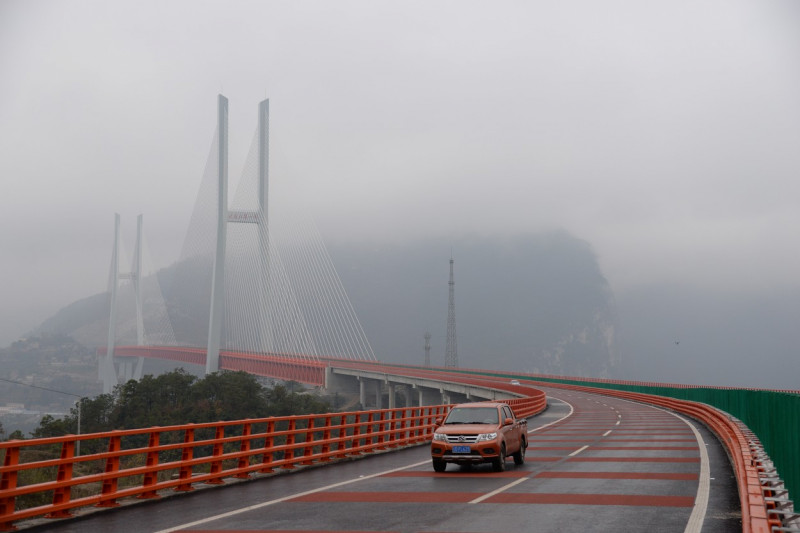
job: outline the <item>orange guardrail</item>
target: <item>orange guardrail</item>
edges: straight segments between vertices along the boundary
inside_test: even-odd
[[[437,419],[445,415],[450,405],[432,406],[256,419],[152,428],[40,439],[6,441],[0,444],[5,457],[0,472],[0,531],[14,530],[14,521],[39,516],[58,518],[71,516],[70,510],[84,506],[112,507],[123,497],[156,498],[159,490],[190,491],[195,484],[221,484],[226,477],[247,478],[253,474],[274,472],[278,468],[288,469],[429,442]],[[546,394],[527,385],[569,389],[617,397],[663,407],[690,416],[707,426],[720,440],[732,462],[740,497],[743,533],[766,533],[781,523],[770,516],[759,476],[760,463],[754,456],[742,427],[724,413],[706,404],[641,393],[550,382],[524,381],[522,386],[510,385],[502,378],[466,376],[446,371],[423,371],[393,367],[393,373],[412,375],[421,372],[432,378],[509,390],[529,396],[507,401],[519,417],[530,417],[546,408]],[[29,507],[17,504],[27,496],[49,494],[52,490],[52,501]],[[103,450],[83,455],[76,453],[78,443],[88,443],[101,441]],[[44,472],[45,481],[21,483],[25,472]],[[40,459],[48,452],[59,457]],[[26,455],[36,455],[34,459],[26,460]]]
[[[316,386],[323,386],[326,364],[309,357],[297,354],[261,353],[225,350],[220,350],[219,370],[241,370],[256,375],[267,376],[279,379],[296,381]],[[206,349],[180,346],[116,346],[115,357],[140,357],[164,360],[200,365],[205,365],[206,357]],[[107,348],[101,347],[97,349],[97,357],[105,357]]]
[[[246,479],[255,474],[267,474],[279,469],[289,470],[302,466],[329,462],[370,453],[426,443],[431,440],[436,421],[449,411],[450,405],[430,406],[253,419],[115,431],[101,433],[1,442],[0,449],[4,454],[0,475],[0,531],[13,531],[15,521],[34,517],[67,518],[75,508],[87,506],[114,507],[124,497],[157,498],[161,490],[192,491],[195,484],[221,484],[226,477]],[[536,390],[534,396],[509,401],[518,416],[529,416],[544,409],[546,402],[544,393]],[[76,453],[82,444],[85,454]]]

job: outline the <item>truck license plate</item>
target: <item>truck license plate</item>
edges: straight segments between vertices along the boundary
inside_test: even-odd
[[[453,449],[453,453],[469,453],[472,451],[471,450],[470,446],[454,446]]]

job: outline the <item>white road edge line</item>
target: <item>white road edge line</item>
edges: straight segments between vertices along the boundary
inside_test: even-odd
[[[584,445],[584,446],[573,452],[568,455],[569,457],[574,456],[581,452],[589,447],[589,445]]]
[[[562,421],[568,418],[573,414],[574,410],[573,405],[561,398],[558,398],[554,396],[552,397],[568,405],[570,409],[568,414],[559,419],[544,425],[528,431],[527,433],[530,434],[545,428]]]
[[[692,512],[685,528],[684,533],[700,533],[707,510],[710,490],[710,469],[708,452],[704,440],[694,424],[682,416],[672,413],[672,414],[685,422],[692,430],[698,443],[701,458],[700,471],[700,476],[697,494]]]
[[[488,493],[468,502],[468,504],[476,504],[481,502],[495,495],[505,491],[525,481],[531,479],[528,477],[524,477]]]
[[[697,495],[695,499],[695,505],[686,526],[684,533],[700,533],[707,510],[710,487],[710,470],[708,453],[706,449],[707,445],[694,425],[690,421],[674,412],[666,409],[649,404],[634,401],[621,398],[615,398],[620,401],[623,402],[645,405],[652,408],[672,415],[686,423],[692,430],[699,445],[701,461],[700,468],[700,476]]]
[[[308,495],[357,482],[404,470],[429,463],[429,460],[424,461],[389,470],[329,485],[312,490],[294,494],[231,511],[158,531],[154,533],[169,533],[191,527],[254,510],[292,499]]]

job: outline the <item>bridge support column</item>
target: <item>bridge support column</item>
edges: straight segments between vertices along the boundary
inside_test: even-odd
[[[450,404],[452,403],[451,399],[450,392],[442,389],[440,390],[441,396],[441,403],[444,404]]]
[[[219,94],[218,99],[218,176],[217,221],[216,250],[213,269],[206,362],[206,375],[219,371],[219,353],[221,340],[224,302],[225,259],[227,230],[228,208],[227,196],[228,180],[228,99]]]
[[[420,406],[431,405],[438,405],[442,403],[442,396],[439,390],[421,386],[418,388],[419,394],[419,402]]]
[[[325,382],[324,387],[328,393],[338,392],[345,393],[355,393],[359,388],[360,379],[357,377],[339,374],[335,373],[332,368],[329,366],[325,368]]]
[[[117,289],[119,281],[119,251],[120,215],[115,213],[115,227],[114,246],[112,254],[111,275],[111,300],[106,355],[100,366],[100,376],[103,382],[103,393],[110,393],[118,382],[114,362],[114,350],[116,334],[116,311]]]
[[[410,388],[406,386],[400,389],[399,391],[402,395],[404,399],[404,407],[414,407],[414,401],[412,392]]]
[[[396,385],[391,383],[387,383],[388,391],[388,395],[389,409],[396,409]]]
[[[120,370],[123,378],[123,382],[126,382],[132,379],[133,373],[133,364],[128,359],[130,358],[125,358],[125,360],[120,363]]]
[[[377,380],[375,382],[376,404],[376,409],[382,409],[382,387],[383,383],[381,381]]]
[[[143,218],[140,214],[137,219],[137,232],[134,263],[132,272],[120,273],[119,266],[120,215],[115,213],[114,246],[112,256],[110,287],[110,306],[109,325],[106,349],[106,358],[100,361],[99,377],[103,382],[104,393],[110,393],[119,382],[120,377],[126,382],[131,379],[140,379],[143,362],[143,358],[138,358],[138,365],[135,371],[131,358],[124,358],[120,360],[115,357],[116,327],[116,319],[118,303],[118,287],[121,280],[129,280],[133,281],[136,313],[137,345],[144,346],[144,337],[142,285],[142,230]]]
[[[365,408],[366,402],[366,384],[365,380],[359,377],[358,379],[359,385],[359,401],[361,405],[362,409]]]

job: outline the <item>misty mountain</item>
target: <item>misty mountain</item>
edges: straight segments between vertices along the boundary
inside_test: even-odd
[[[415,364],[424,363],[424,333],[431,332],[431,364],[444,366],[449,289],[449,264],[451,249],[455,263],[455,302],[459,365],[463,367],[488,368],[595,377],[611,376],[619,359],[616,344],[616,317],[612,295],[589,244],[562,232],[495,238],[474,236],[451,239],[434,239],[397,244],[335,244],[328,249],[346,290],[377,357],[382,361]],[[157,274],[177,341],[183,344],[206,345],[210,271],[196,263],[181,263],[163,269]],[[41,325],[38,332],[67,333],[89,347],[105,345],[108,320],[108,296],[102,293],[71,304]],[[131,311],[119,314],[118,343],[131,342],[136,325]]]
[[[431,332],[431,363],[438,366],[444,366],[449,290],[449,263],[451,252],[454,260],[455,300],[459,367],[502,369],[581,376],[610,376],[619,359],[615,338],[616,320],[612,294],[589,244],[562,232],[504,237],[465,237],[454,239],[437,239],[389,245],[338,245],[329,249],[357,313],[378,357],[386,361],[419,364],[424,362],[424,333]]]

